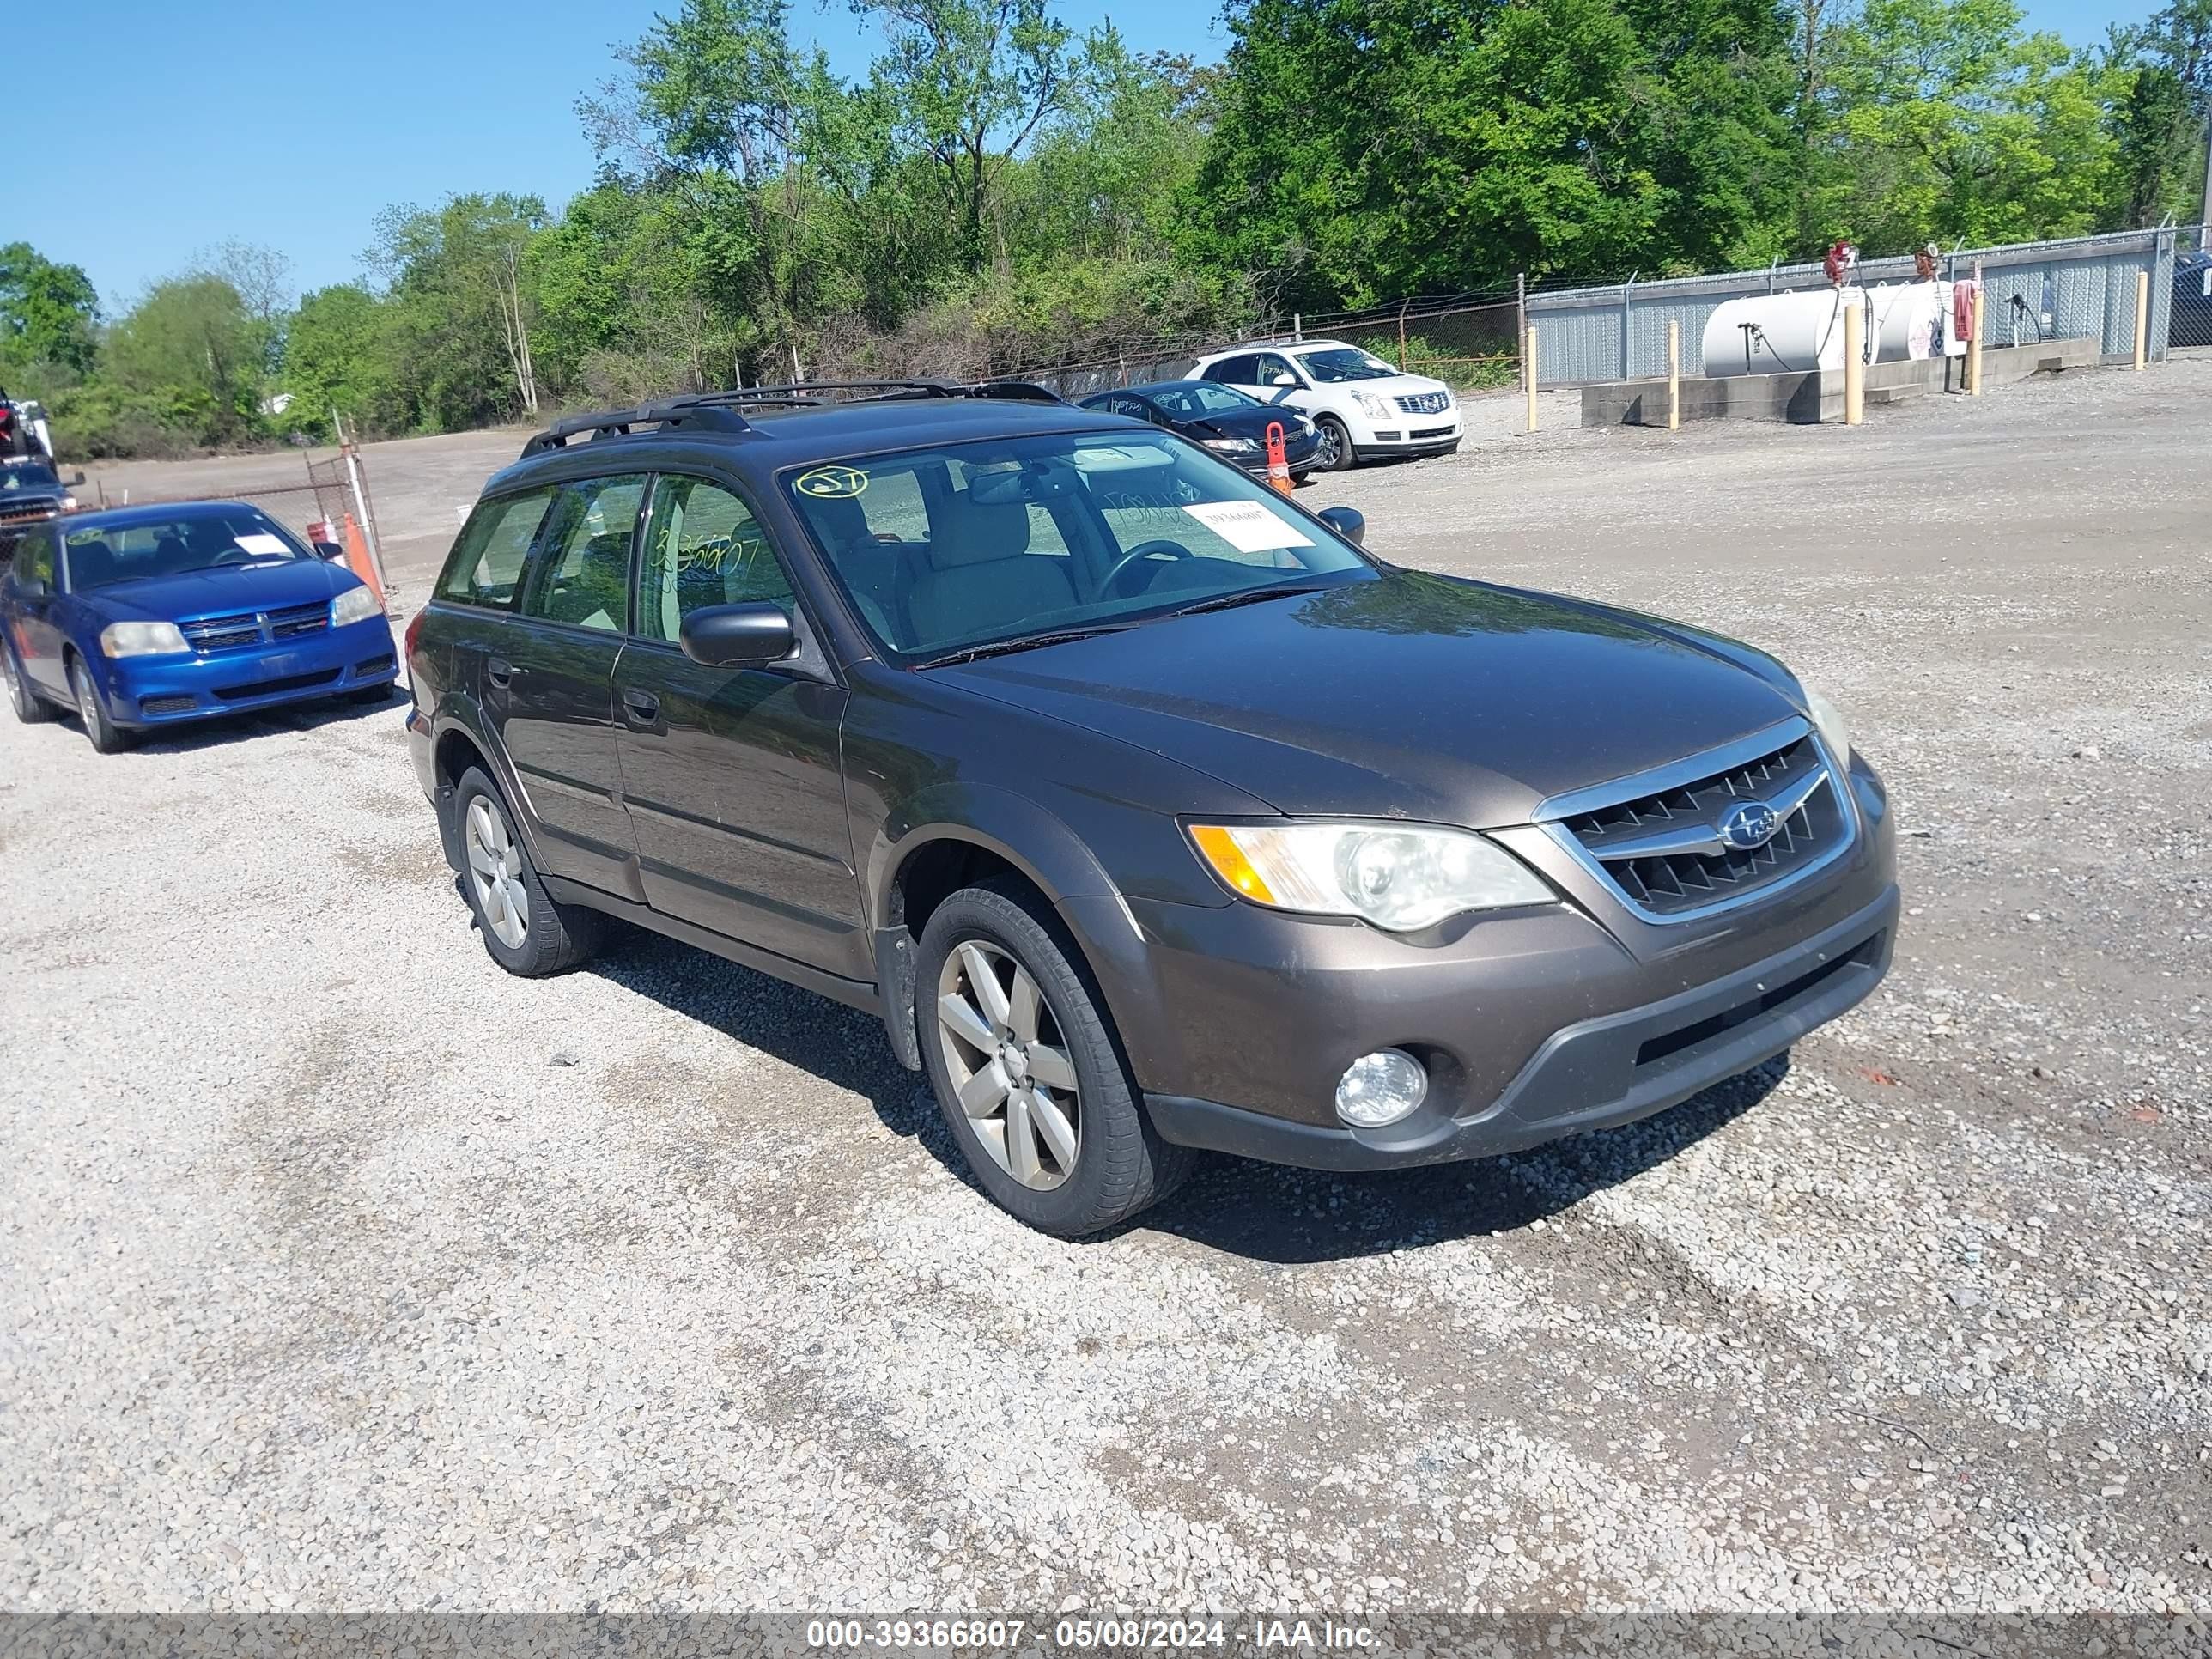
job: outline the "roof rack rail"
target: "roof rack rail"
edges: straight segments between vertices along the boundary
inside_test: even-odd
[[[1061,404],[1066,401],[1047,387],[1029,381],[1004,379],[963,383],[921,379],[808,381],[683,394],[627,409],[578,415],[558,421],[529,438],[521,454],[524,459],[559,449],[580,433],[592,439],[628,435],[635,428],[650,426],[740,434],[755,429],[733,406],[776,405],[803,408],[845,402],[896,401],[934,398],[978,398]]]

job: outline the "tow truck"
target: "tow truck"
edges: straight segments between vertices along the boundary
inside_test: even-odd
[[[82,471],[74,472],[65,483],[57,469],[49,425],[40,404],[10,398],[0,389],[0,563],[11,560],[16,543],[27,529],[74,510],[78,503],[70,489],[84,482]]]

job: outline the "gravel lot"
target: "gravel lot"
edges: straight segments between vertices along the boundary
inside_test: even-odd
[[[2212,1613],[2212,879],[2203,803],[2212,780],[2211,360],[1881,410],[1865,428],[1553,432],[1316,485],[1308,499],[1360,505],[1379,550],[1408,562],[1580,591],[1711,624],[1776,649],[1843,703],[1898,799],[1909,919],[1885,992],[1779,1063],[1644,1124],[1495,1163],[1347,1179],[1220,1163],[1118,1237],[1073,1247],[1021,1231],[953,1174],[933,1107],[869,1019],[701,955],[638,937],[590,970],[539,984],[505,977],[471,934],[405,759],[398,708],[258,720],[101,760],[71,726],[0,726],[0,853],[8,865],[0,1047],[0,1607],[52,1609],[1799,1609]],[[494,434],[377,463],[380,500],[422,501],[422,545],[514,443]]]

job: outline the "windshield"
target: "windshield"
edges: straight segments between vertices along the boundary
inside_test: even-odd
[[[948,446],[801,470],[783,479],[791,501],[879,643],[899,659],[921,662],[1038,635],[1148,622],[1243,589],[1319,586],[1370,578],[1372,568],[1345,541],[1244,475],[1180,440],[1100,433],[1050,434]]]
[[[0,467],[0,491],[14,491],[24,489],[52,490],[60,488],[58,477],[46,466],[34,463],[14,465]]]
[[[152,577],[167,577],[202,568],[258,566],[313,557],[285,529],[250,507],[186,512],[172,518],[155,518],[72,531],[65,538],[67,566],[71,588],[80,591]]]
[[[1198,416],[1206,413],[1261,407],[1260,401],[1226,386],[1206,381],[1190,381],[1158,388],[1149,394],[1154,402],[1172,415],[1181,417]]]
[[[1310,378],[1319,383],[1338,383],[1395,376],[1401,371],[1376,356],[1356,348],[1339,347],[1295,354]]]

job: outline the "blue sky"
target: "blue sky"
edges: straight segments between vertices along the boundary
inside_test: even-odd
[[[432,204],[457,191],[505,189],[542,195],[554,209],[589,182],[594,161],[573,112],[576,99],[614,72],[611,46],[641,35],[665,0],[538,0],[527,7],[477,0],[386,0],[368,8],[226,0],[202,8],[166,0],[105,0],[64,23],[88,72],[9,76],[10,129],[30,138],[0,187],[0,243],[25,239],[48,257],[86,268],[112,313],[124,309],[148,283],[186,265],[196,252],[234,239],[273,247],[290,258],[294,282],[303,289],[356,276],[378,211],[393,203]],[[1162,48],[1218,58],[1226,46],[1215,0],[1066,0],[1058,13],[1079,27],[1110,15],[1134,50]],[[2138,21],[2157,8],[2150,0],[2024,0],[2031,23],[2081,44],[2100,40],[2109,21]],[[864,68],[869,52],[847,6],[793,0],[794,31],[819,39],[848,74]]]

